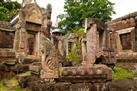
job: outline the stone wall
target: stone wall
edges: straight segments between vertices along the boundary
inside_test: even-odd
[[[39,79],[39,80],[34,78],[30,79],[30,78],[27,80],[25,81],[29,83],[24,83],[29,85],[26,87],[29,88],[30,91],[136,91],[137,87],[137,82],[136,78],[132,79],[126,79],[116,80],[108,82],[103,82],[97,83],[99,82],[93,83],[76,83],[64,82],[60,82],[53,84],[55,83],[49,84],[50,83],[45,83],[44,81]]]
[[[132,17],[131,19],[121,20],[122,21],[112,22],[109,26],[109,27],[116,31],[119,30],[127,28],[134,27],[135,25],[135,21]]]
[[[137,63],[136,57],[137,47],[136,48],[137,38],[136,40],[137,36],[136,34],[137,30],[137,12],[133,12],[135,13],[131,13],[125,16],[119,18],[107,23],[108,25],[109,30],[110,28],[110,36],[111,36],[110,40],[110,44],[112,48],[114,48],[117,54],[117,56],[116,56],[118,61],[117,62],[121,61],[121,60],[125,63]],[[128,59],[129,61],[129,62],[127,61]],[[125,60],[126,62],[123,61]]]

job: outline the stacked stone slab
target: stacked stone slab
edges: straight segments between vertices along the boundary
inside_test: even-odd
[[[63,67],[62,73],[60,77],[61,82],[62,81],[75,82],[75,83],[82,82],[105,82],[111,80],[112,80],[112,72],[111,68],[108,68],[108,67],[104,65],[98,65],[100,64],[89,67],[80,66],[78,67]]]

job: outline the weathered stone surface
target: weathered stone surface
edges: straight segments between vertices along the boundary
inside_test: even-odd
[[[136,79],[132,80],[134,79],[123,79],[121,80],[115,80],[111,82],[99,83],[74,83],[76,84],[72,83],[62,82],[63,83],[59,82],[61,83],[50,84],[46,83],[41,80],[34,81],[30,82],[31,86],[29,87],[31,91],[136,91],[137,87],[137,81]]]
[[[15,27],[14,29],[9,22],[4,21],[0,21],[0,29],[2,30],[11,31],[15,31]]]
[[[23,64],[25,65],[21,64],[17,64],[16,66],[12,67],[12,69],[11,70],[16,73],[21,73],[29,70],[29,65]]]
[[[41,78],[46,79],[51,79],[58,78],[58,71],[59,65],[60,57],[58,53],[59,53],[58,50],[55,49],[55,47],[51,47],[53,48],[51,49],[49,54],[46,59],[42,62],[42,68],[43,68],[41,72]]]
[[[44,82],[45,81],[39,80],[35,81],[33,81],[29,83],[29,89],[32,91],[55,91],[54,88],[53,84],[49,84]]]
[[[18,81],[20,86],[24,88],[33,86],[34,85],[29,83],[32,83],[35,81],[38,81],[40,79],[38,77],[34,76],[18,76]]]
[[[97,34],[96,36],[97,32],[96,34],[97,29],[97,25],[95,24],[94,23],[91,27],[91,29],[87,31],[87,52],[86,61],[86,65],[93,65],[95,62],[96,61],[95,57],[97,45],[96,46],[97,42]]]
[[[137,88],[135,87],[137,87],[135,83],[136,83],[136,81],[132,79],[125,79],[121,80],[117,80],[110,82],[108,87],[109,89],[109,91],[136,91]]]
[[[71,83],[67,83],[63,82],[65,83],[61,82],[63,83],[60,82],[55,84],[54,85],[54,91],[70,91],[70,87]]]
[[[109,25],[109,27],[113,29],[114,30],[119,30],[131,27],[135,27],[135,21],[134,20],[126,19],[128,20],[124,20],[118,21]]]
[[[40,72],[42,68],[41,63],[42,62],[36,62],[38,63],[35,62],[33,63],[29,66],[29,70],[30,70],[32,74],[39,75],[40,75]]]
[[[97,91],[95,87],[92,83],[76,83],[78,84],[73,84],[70,86],[70,90],[68,91]],[[100,90],[99,89],[99,91],[100,91]]]
[[[104,65],[98,65],[100,64],[96,65],[89,67],[90,66],[86,67],[82,66],[76,67],[63,67],[60,73],[61,73],[60,81],[61,79],[61,81],[76,82],[84,82],[82,81],[87,82],[103,82],[109,80],[113,79],[112,78],[112,70],[108,67]]]
[[[0,63],[4,63],[10,65],[15,65],[16,61],[16,57],[15,52],[11,49],[7,50],[9,49],[1,49],[0,52]]]
[[[13,72],[12,71],[12,67],[14,66],[5,65],[7,64],[1,64],[0,62],[0,72],[1,76],[0,74],[0,80],[5,79],[11,79],[14,75],[15,77],[15,73]]]

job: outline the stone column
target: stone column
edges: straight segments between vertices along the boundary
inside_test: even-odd
[[[135,29],[131,31],[131,39],[132,47],[132,51],[136,52],[134,51],[136,51],[136,47],[135,42],[136,44],[135,35]]]
[[[107,34],[106,36],[106,31],[104,29],[103,35],[102,48],[102,49],[106,48],[107,42],[106,43],[107,37],[106,39]]]
[[[114,34],[114,41],[115,43],[113,44],[117,44],[115,46],[117,52],[121,51],[122,49],[122,47],[119,34],[116,32]]]
[[[19,43],[20,52],[22,52],[26,53],[27,49],[26,45],[27,47],[26,43],[27,45],[26,41],[27,43],[26,37],[27,39],[26,32],[25,28],[21,28],[20,31],[20,45]]]
[[[36,55],[39,56],[40,56],[40,40],[41,32],[39,32],[37,33],[36,46]]]
[[[66,40],[66,54],[67,56],[69,54],[68,49],[69,51],[68,46],[68,40]]]
[[[97,42],[97,34],[96,36],[97,32],[96,34],[97,29],[97,25],[96,24],[92,24],[92,26],[91,24],[89,30],[87,30],[87,54],[86,61],[86,65],[93,65],[95,63],[96,59],[95,57],[96,53],[96,49],[97,45],[96,46]]]
[[[82,48],[82,60],[85,61],[86,61],[86,53],[87,51],[86,40],[83,39],[81,44]]]
[[[135,52],[137,52],[137,28],[135,26]]]

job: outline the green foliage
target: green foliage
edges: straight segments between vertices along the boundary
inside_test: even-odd
[[[136,73],[125,68],[119,67],[115,66],[117,67],[114,67],[114,72],[112,76],[113,80],[122,79],[131,78],[135,77]]]
[[[6,81],[12,84],[17,84],[17,86],[13,88],[9,88],[2,82],[0,82],[0,91],[25,91],[23,88],[22,90],[18,84],[18,81],[14,78],[11,79]]]
[[[85,33],[84,34],[84,29],[82,28],[76,28],[71,31],[75,34],[75,35],[80,37],[84,37]]]
[[[0,0],[0,19],[1,21],[5,20],[3,21],[8,21],[12,18],[14,17],[12,16],[15,16],[17,12],[21,7],[21,5],[16,1],[8,1]]]
[[[78,53],[78,48],[79,47],[75,46],[71,48],[69,53],[68,54],[66,58],[67,60],[72,62],[76,64],[79,64],[80,63],[80,59]]]
[[[67,58],[68,61],[75,62],[73,63],[79,64],[81,60],[81,42],[83,38],[84,37],[85,37],[84,29],[82,28],[74,28],[72,31],[74,35],[78,37],[78,39],[74,44],[72,48],[70,50],[66,58]]]
[[[113,5],[115,5],[108,0],[65,0],[64,10],[65,14],[60,14],[58,17],[60,20],[58,24],[60,28],[67,30],[71,30],[75,28],[76,27],[82,27],[82,24],[85,19],[86,18],[90,17],[98,19],[105,22],[106,21],[111,20],[111,15],[115,13],[113,10]]]

